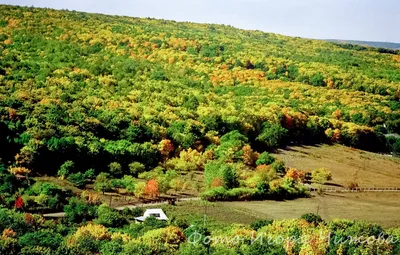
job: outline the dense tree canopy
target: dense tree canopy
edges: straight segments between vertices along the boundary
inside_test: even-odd
[[[211,143],[210,137],[221,137],[230,132],[241,132],[256,150],[262,151],[293,141],[314,143],[332,141],[371,150],[398,151],[396,142],[387,143],[380,133],[400,133],[400,78],[398,53],[384,54],[372,48],[359,49],[355,47],[348,48],[332,43],[236,29],[229,26],[212,26],[147,19],[120,17],[2,5],[0,9],[0,93],[0,140],[3,146],[0,150],[0,158],[42,173],[59,174],[93,168],[99,173],[117,169],[106,167],[115,162],[121,165],[121,172],[116,174],[142,172],[141,163],[147,170],[174,154],[158,150],[160,141],[172,141],[171,146],[177,150],[194,148],[202,150]],[[228,146],[221,139],[221,150]],[[217,157],[229,156],[217,151]]]
[[[260,220],[248,226],[235,225],[210,231],[197,222],[162,222],[150,217],[142,224],[133,224],[132,217],[143,214],[141,210],[120,212],[100,203],[99,195],[122,190],[130,197],[156,199],[161,195],[195,190],[205,200],[290,199],[309,195],[304,181],[324,183],[332,178],[330,171],[321,168],[307,172],[287,167],[268,153],[279,147],[295,143],[340,143],[362,149],[400,154],[400,95],[400,56],[398,51],[333,43],[237,29],[230,26],[193,24],[151,19],[144,19],[0,5],[0,254],[349,254],[398,254],[399,244],[363,243],[338,245],[327,243],[321,236],[330,233],[332,237],[348,236],[377,237],[381,234],[400,237],[399,229],[384,231],[381,227],[363,222],[340,220],[326,222],[312,213],[300,219],[278,221]],[[268,246],[258,244],[248,245],[254,233],[277,237],[309,238],[312,242],[301,244],[287,242]],[[189,243],[190,235],[199,232],[200,238],[240,236],[240,243],[221,243]],[[46,176],[56,177],[57,183],[69,183],[74,189],[91,188],[74,197],[71,191],[49,181],[37,181],[31,177]],[[64,209],[65,219],[55,222],[30,213]]]

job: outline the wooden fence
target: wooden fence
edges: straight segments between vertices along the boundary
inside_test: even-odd
[[[325,193],[332,193],[351,192],[396,192],[400,191],[400,187],[378,187],[380,188],[374,187],[352,188],[325,188],[321,189],[310,187],[308,188],[310,192],[317,192],[319,191]]]

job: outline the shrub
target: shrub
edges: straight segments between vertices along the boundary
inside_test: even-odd
[[[253,243],[248,248],[248,249],[245,254],[252,255],[268,254],[269,255],[283,255],[287,254],[282,244],[278,244],[274,243],[270,244],[263,243],[260,241],[256,241]]]
[[[58,187],[56,184],[48,182],[37,182],[28,188],[30,189],[25,191],[24,198],[27,199],[27,206],[35,206],[31,203],[33,199],[40,207],[45,207],[53,209],[59,209],[63,207],[67,203],[67,199],[72,196],[72,192],[70,190],[66,191]]]
[[[275,172],[283,174],[286,172],[285,163],[282,161],[274,161],[276,162],[272,163],[271,167],[275,170]]]
[[[36,182],[31,186],[29,188],[26,192],[26,194],[32,196],[36,196],[42,194],[49,196],[54,196],[60,193],[61,190],[56,184],[48,182],[42,182],[38,181],[40,182]]]
[[[199,239],[200,239],[199,242],[201,242],[201,239],[204,239],[204,237],[212,235],[211,234],[211,232],[205,226],[201,225],[192,225],[184,230],[184,233],[187,239],[189,240],[193,240],[194,235],[201,235]],[[197,241],[197,238],[196,239]]]
[[[93,254],[98,254],[98,253],[100,249],[101,241],[95,238],[87,232],[86,234],[81,236],[77,238],[69,245],[76,250],[74,251],[76,251],[80,252],[78,254],[86,255]]]
[[[8,254],[12,255],[17,254],[18,243],[16,237],[17,234],[13,230],[8,228],[9,229],[5,229],[2,231],[2,235],[0,237],[0,254]]]
[[[57,174],[58,174],[59,177],[63,179],[67,176],[68,176],[71,171],[72,170],[74,166],[74,162],[72,161],[67,161],[63,163],[60,167]]]
[[[165,221],[161,221],[156,218],[152,216],[151,217],[147,217],[143,223],[143,225],[150,228],[151,229],[155,229],[162,228],[166,227],[167,223]]]
[[[123,249],[123,245],[122,240],[112,240],[110,241],[101,243],[100,250],[100,254],[105,255],[119,255],[122,253]]]
[[[177,218],[179,219],[174,219],[173,221],[173,225],[174,225],[184,230],[189,227],[189,224],[187,220],[185,219]]]
[[[247,146],[243,146],[242,150],[243,152],[242,159],[244,164],[248,166],[254,166],[254,164],[259,156],[259,153],[253,151],[250,145],[245,145]]]
[[[246,188],[242,187],[240,188],[235,188],[228,191],[228,194],[229,200],[248,200],[255,199],[259,197],[259,190],[256,188]]]
[[[139,241],[135,240],[133,240],[123,246],[123,250],[122,255],[130,255],[135,254],[148,255],[152,255],[153,253],[151,246],[147,244],[145,244]]]
[[[114,209],[107,206],[108,205],[103,204],[97,208],[97,218],[95,222],[98,224],[103,225],[106,227],[112,227],[117,228],[115,227],[120,227],[127,223],[126,219],[121,215],[120,216],[119,212]]]
[[[223,187],[217,187],[208,190],[200,194],[202,199],[210,201],[224,201],[245,200],[249,200],[257,198],[261,196],[260,191],[256,188],[236,188],[229,190],[228,190]]]
[[[10,229],[15,232],[18,236],[22,235],[28,231],[33,230],[32,227],[27,224],[24,219],[24,215],[21,213],[15,212],[15,211],[0,207],[0,233],[3,232],[3,235],[5,230]]]
[[[185,242],[186,238],[182,230],[177,227],[173,226],[169,226],[167,227],[148,231],[142,236],[140,240],[145,244],[149,244],[154,252],[155,253],[162,253],[166,251],[173,254],[178,250],[181,243]]]
[[[261,219],[263,220],[258,220],[251,223],[250,226],[250,227],[256,231],[265,226],[269,225],[273,223],[273,220]]]
[[[142,216],[144,212],[144,209],[140,207],[135,207],[131,209],[132,215],[132,216],[137,217]]]
[[[332,180],[332,176],[331,172],[324,168],[320,168],[312,171],[312,181],[317,183],[324,184],[328,181]]]
[[[17,178],[13,175],[9,173],[4,171],[5,172],[0,173],[0,194],[13,194],[17,191],[17,187],[20,186]]]
[[[52,251],[51,248],[38,246],[29,246],[27,247],[22,247],[22,248],[19,253],[19,255],[52,255]]]
[[[79,172],[79,173],[70,174],[67,179],[77,187],[80,188],[81,188],[85,187],[86,183],[86,176],[83,174]]]
[[[33,247],[38,246],[50,248],[54,250],[58,248],[61,244],[63,242],[63,238],[60,234],[47,231],[43,230],[42,230],[35,232],[27,233],[19,238],[18,243],[21,247],[29,246]]]
[[[107,228],[101,225],[91,224],[79,227],[76,232],[72,235],[68,241],[69,246],[75,248],[81,254],[96,254],[99,252],[102,241],[107,242],[111,240],[111,234],[109,233]]]
[[[259,165],[269,165],[273,163],[274,163],[275,159],[275,158],[271,156],[268,152],[264,152],[260,154],[256,162],[257,167]]]
[[[209,254],[208,250],[207,249],[204,245],[200,244],[185,243],[181,245],[178,251],[178,254],[181,255],[205,255]]]
[[[324,80],[324,78],[322,74],[318,72],[319,73],[317,73],[312,76],[311,75],[310,81],[309,81],[311,85],[318,86],[325,86],[326,84]]]
[[[277,173],[272,167],[264,165],[261,165],[257,166],[255,175],[253,176],[259,177],[258,179],[263,182],[269,182],[277,178]]]
[[[200,194],[200,195],[203,200],[214,201],[222,201],[226,200],[227,194],[227,190],[223,187],[217,187],[208,190]]]
[[[285,170],[285,165],[283,161],[276,161],[274,162],[273,162],[271,166],[273,170],[274,169],[277,173],[285,173],[286,169]]]
[[[311,213],[307,213],[309,214],[305,214],[301,216],[301,219],[303,219],[310,223],[314,224],[316,227],[319,223],[323,222],[322,218],[318,215]]]

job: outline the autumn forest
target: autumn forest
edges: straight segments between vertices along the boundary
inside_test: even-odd
[[[325,183],[332,178],[331,173],[324,168],[307,171],[286,167],[284,163],[271,155],[276,149],[291,145],[338,144],[397,157],[400,152],[400,104],[400,51],[396,50],[306,39],[256,31],[241,30],[227,25],[200,24],[46,9],[0,5],[0,235],[0,254],[56,254],[103,254],[195,254],[229,254],[223,247],[198,246],[190,247],[185,241],[191,229],[181,222],[163,223],[153,219],[142,225],[128,225],[137,211],[118,213],[92,196],[123,190],[130,196],[141,199],[185,191],[209,201],[292,199],[310,196],[304,182]],[[233,225],[227,233],[239,232],[248,238],[252,232],[281,233],[287,227],[291,234],[306,235],[306,231],[337,231],[345,225],[355,234],[364,229],[367,236],[378,236],[381,227],[357,222],[324,222],[315,215],[306,215],[302,220],[277,222],[261,221],[243,229]],[[364,246],[315,246],[271,247],[270,253],[262,247],[242,245],[230,248],[232,254],[362,254]],[[63,224],[45,221],[36,214],[45,211],[63,211],[67,214]],[[43,182],[42,177],[52,177],[69,183],[79,190],[89,189],[80,194],[51,182]],[[380,254],[398,254],[398,245],[379,248]],[[201,226],[194,226],[205,236],[211,232]],[[391,231],[400,237],[397,229]],[[152,241],[155,236],[159,243]]]

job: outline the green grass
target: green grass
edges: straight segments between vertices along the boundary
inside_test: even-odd
[[[162,208],[170,218],[177,218],[185,220],[191,224],[203,224],[205,213],[207,227],[212,231],[227,227],[231,224],[249,224],[254,221],[260,219],[269,219],[278,220],[298,218],[307,213],[318,213],[326,221],[336,219],[363,220],[381,225],[388,228],[400,226],[400,221],[398,217],[400,213],[400,192],[365,192],[363,193],[346,193],[332,194],[321,196],[314,196],[311,198],[305,198],[287,201],[270,201],[228,202],[218,202],[214,203],[201,201],[196,201],[180,202],[175,206],[167,205],[155,207]]]
[[[207,226],[211,231],[230,226],[232,224],[248,224],[260,218],[252,214],[251,211],[245,208],[233,208],[228,205],[228,203],[221,203],[219,202],[215,203],[203,201],[188,201],[186,202],[179,202],[174,206],[169,205],[157,206],[153,207],[162,208],[170,218],[176,218],[186,220],[190,224],[204,224],[204,218]]]

